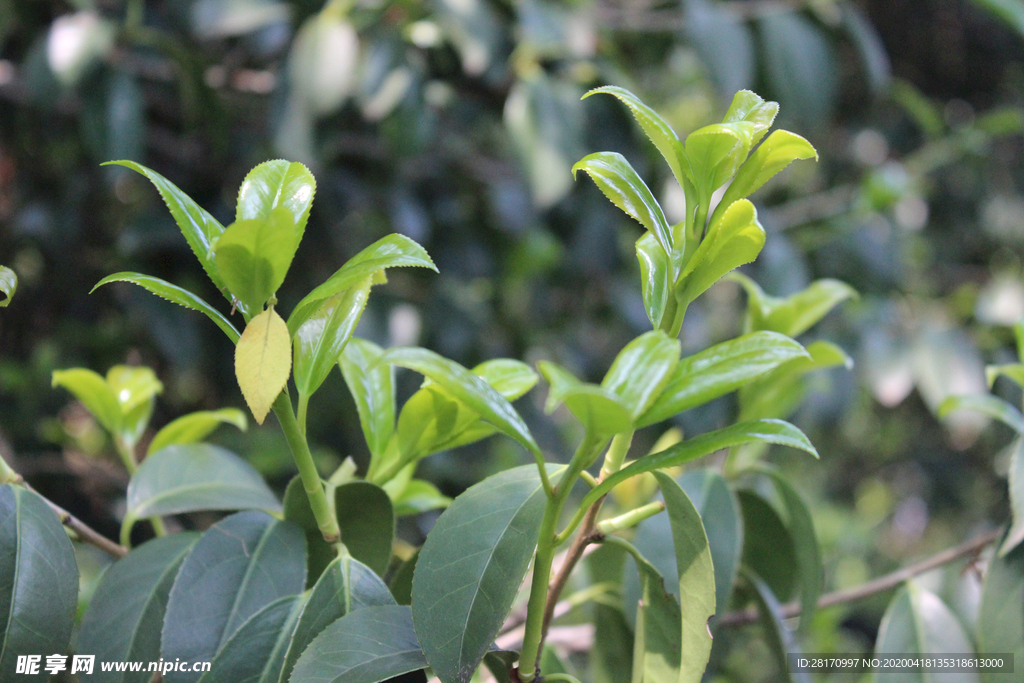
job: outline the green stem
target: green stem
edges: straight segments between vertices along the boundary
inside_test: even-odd
[[[665,502],[659,501],[645,505],[613,518],[602,521],[597,524],[597,530],[603,535],[607,536],[618,531],[630,528],[638,524],[642,521],[659,513],[665,509]]]
[[[291,401],[283,391],[274,402],[273,409],[279,421],[298,469],[315,518],[326,542],[333,544],[340,540],[340,530],[336,519],[332,513],[323,483],[317,470],[306,440],[292,411]]]
[[[605,459],[600,476],[603,479],[620,470],[631,445],[634,434],[633,430],[619,434],[614,437],[607,453]]]
[[[298,397],[297,422],[304,438],[306,434],[307,412],[309,399],[310,397],[305,393],[300,391]]]
[[[578,679],[568,674],[560,673],[546,675],[544,678],[545,683],[552,683],[558,681],[563,681],[567,683],[581,683]]]
[[[16,472],[10,466],[2,456],[0,456],[0,485],[7,484],[18,484],[22,482],[21,476]]]
[[[130,475],[134,475],[138,468],[138,462],[132,448],[119,436],[114,436],[115,447],[124,464]],[[147,518],[153,527],[156,536],[164,536],[168,533],[162,518],[158,516]],[[125,531],[122,528],[121,540],[123,545],[129,545]],[[130,534],[130,525],[127,532]]]

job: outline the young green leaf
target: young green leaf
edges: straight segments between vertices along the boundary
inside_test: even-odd
[[[247,325],[236,346],[235,353],[235,373],[244,398],[257,423],[262,424],[273,403],[284,388],[291,371],[291,344],[287,326],[273,308],[269,308],[253,318]]]
[[[236,211],[236,221],[268,218],[275,208],[283,207],[290,213],[297,232],[297,243],[302,238],[316,190],[316,182],[309,169],[300,163],[281,160],[272,160],[260,164],[251,170],[247,175],[239,189]]]
[[[610,152],[600,152],[586,156],[572,167],[574,178],[580,169],[589,174],[602,192],[619,208],[642,225],[656,237],[666,254],[672,254],[674,249],[672,232],[662,209],[647,186],[625,158],[621,154]]]
[[[1013,381],[1019,386],[1024,387],[1024,364],[1020,363],[992,365],[986,366],[986,377],[989,388],[993,386],[997,377],[1001,375],[1007,377]]]
[[[983,656],[1001,653],[1013,653],[1014,662],[1024,661],[1024,551],[1018,547],[1016,551],[991,559],[985,576],[977,621],[978,627],[977,638],[979,654]],[[1011,683],[1020,677],[1014,674],[987,672],[982,677],[983,683]]]
[[[224,291],[226,286],[215,263],[213,248],[214,244],[224,231],[224,227],[206,211],[200,207],[187,195],[163,176],[135,162],[122,160],[108,162],[104,165],[115,164],[131,169],[145,176],[155,186],[168,208],[190,247],[211,280],[219,290]]]
[[[329,625],[347,614],[367,607],[395,605],[394,600],[388,588],[373,570],[349,556],[343,556],[333,560],[316,583],[303,608],[287,651],[280,677],[280,683],[287,683],[295,664],[309,644]]]
[[[371,280],[368,278],[355,287],[325,300],[317,311],[302,323],[294,335],[294,374],[296,387],[301,395],[308,397],[314,393],[328,376],[351,337],[364,309],[369,295]]]
[[[839,303],[858,296],[856,291],[846,283],[831,279],[817,280],[808,287],[785,298],[770,297],[751,279],[740,273],[733,273],[728,278],[741,284],[748,293],[748,309],[745,324],[746,331],[769,330],[795,337],[800,335],[819,321]]]
[[[987,416],[998,420],[1015,430],[1019,434],[1024,435],[1024,417],[1019,410],[1009,403],[997,397],[989,395],[965,395],[961,396],[949,396],[939,405],[938,416],[943,417],[956,410],[969,410],[981,413]]]
[[[379,362],[397,365],[420,373],[439,385],[448,393],[478,413],[481,418],[535,454],[539,454],[540,450],[522,419],[508,401],[485,380],[464,367],[429,350],[409,347],[389,349]]]
[[[910,657],[919,655],[931,657],[974,652],[973,645],[957,618],[940,598],[911,581],[898,591],[890,603],[882,620],[875,645],[876,656],[886,653],[900,653]],[[909,683],[929,683],[934,677],[931,673],[920,672],[903,674]],[[979,683],[977,672],[956,673],[957,680],[966,683]],[[876,673],[871,681],[885,680]]]
[[[619,353],[602,381],[601,388],[619,397],[621,404],[629,410],[632,420],[639,418],[660,395],[672,376],[679,358],[680,342],[658,329],[644,334],[628,343]]]
[[[632,429],[632,417],[628,408],[620,397],[600,386],[581,382],[567,370],[550,361],[540,361],[537,367],[551,386],[544,410],[551,414],[562,402],[580,422],[588,433],[595,435],[608,435],[623,432]]]
[[[256,470],[244,460],[229,451],[213,445],[193,443],[167,446],[144,460],[129,482],[126,499],[127,508],[124,524],[128,529],[137,519],[204,510],[224,510],[259,509],[279,511],[282,506]]]
[[[348,614],[330,625],[312,642],[296,663],[289,683],[377,683],[425,668],[427,663],[413,628],[413,621],[409,607],[396,605],[370,607]]]
[[[388,586],[396,602],[401,605],[411,605],[412,597],[412,585],[415,568],[418,561],[418,549],[412,556],[401,564],[394,573],[389,582]]]
[[[211,663],[210,670],[201,676],[198,683],[234,683],[241,681],[256,683],[277,683],[284,663],[284,658],[300,612],[305,601],[302,596],[294,595],[280,598],[266,606],[245,622],[217,653]]]
[[[648,317],[655,329],[664,329],[674,321],[670,319],[666,320],[666,314],[674,314],[675,306],[675,297],[673,289],[674,278],[671,260],[652,233],[645,232],[636,242],[636,252],[640,267],[643,298]]]
[[[0,307],[8,307],[16,292],[18,282],[16,273],[11,269],[5,266],[0,266],[0,293],[4,294],[5,298],[0,301]]]
[[[743,570],[744,577],[753,589],[754,599],[760,613],[762,623],[767,634],[767,643],[778,665],[779,673],[787,672],[789,668],[787,659],[789,654],[800,654],[801,650],[796,638],[784,621],[781,604],[769,585],[754,573]],[[809,673],[798,671],[789,673],[788,677],[791,683],[812,683]]]
[[[267,217],[237,221],[227,228],[214,245],[215,262],[234,301],[247,320],[263,308],[284,281],[298,246],[300,235],[290,212],[283,206],[272,210]]]
[[[739,200],[731,205],[716,223],[712,223],[705,238],[687,263],[676,285],[676,292],[681,304],[686,306],[728,272],[739,266],[754,261],[765,243],[765,233],[758,221],[755,207],[747,200]]]
[[[305,582],[305,543],[302,531],[291,522],[275,520],[265,513],[252,511],[237,513],[220,521],[203,534],[181,566],[170,592],[161,637],[161,655],[165,660],[210,661],[247,620],[275,600],[302,592]],[[201,677],[199,672],[172,671],[163,678],[168,683],[195,683]]]
[[[740,389],[740,420],[749,420],[771,418],[786,418],[803,399],[806,387],[804,375],[812,371],[841,366],[851,369],[853,361],[843,350],[831,343],[819,340],[807,345],[806,349],[807,355],[794,358],[778,366],[769,372],[759,377]]]
[[[744,121],[754,124],[753,145],[761,140],[773,123],[778,112],[779,106],[776,102],[766,101],[755,93],[749,90],[739,90],[734,96],[729,108],[723,118],[722,123],[733,123]]]
[[[446,508],[451,504],[452,499],[440,493],[436,486],[427,481],[415,479],[408,482],[399,494],[393,498],[396,517],[418,514],[432,510]]]
[[[395,517],[392,502],[386,492],[374,484],[363,481],[355,481],[336,487],[335,492],[335,508],[342,540],[352,557],[368,566],[382,576],[390,565],[395,528]]]
[[[491,645],[509,611],[530,563],[536,545],[546,499],[537,468],[532,465],[507,470],[478,483],[459,496],[437,521],[420,552],[414,575],[412,598],[413,619],[427,659],[437,676],[445,683],[467,683]]]
[[[795,160],[802,159],[818,158],[817,151],[807,140],[800,136],[785,130],[775,130],[748,158],[738,171],[735,178],[723,195],[716,214],[722,212],[735,201],[747,197]]]
[[[800,616],[800,633],[807,634],[813,617],[821,590],[822,578],[821,573],[822,561],[812,516],[808,507],[790,481],[775,468],[763,465],[757,470],[769,478],[777,491],[785,510],[789,531],[795,547],[795,554],[799,571],[801,589],[800,594],[801,611]]]
[[[94,654],[101,661],[157,661],[160,656],[160,637],[168,596],[179,568],[200,536],[194,532],[183,532],[156,538],[146,542],[112,565],[104,574],[84,615],[78,641],[78,651]],[[95,670],[92,677],[101,683],[148,683],[153,675],[148,672],[114,671],[106,672]]]
[[[681,656],[680,671],[676,680],[680,683],[700,683],[711,652],[712,639],[708,624],[716,609],[715,577],[710,548],[701,516],[682,488],[665,473],[655,470],[654,474],[662,491],[671,528],[678,576],[681,611]]]
[[[801,345],[788,337],[774,332],[755,332],[711,347],[699,353],[679,361],[661,394],[637,421],[638,427],[653,424],[735,390],[782,365],[795,359],[808,357],[808,353]]]
[[[115,434],[119,433],[122,419],[120,406],[113,390],[104,378],[93,371],[81,368],[52,371],[52,387],[61,386],[69,390],[90,412],[107,431]]]
[[[121,413],[120,426],[118,435],[130,449],[134,449],[146,427],[152,412],[155,396],[163,391],[163,386],[151,369],[146,367],[133,367],[118,365],[109,369],[105,380],[117,398]]]
[[[239,334],[237,330],[226,317],[199,297],[184,289],[158,278],[134,272],[120,272],[103,278],[95,285],[91,291],[95,291],[98,287],[111,282],[128,282],[138,285],[160,297],[189,309],[204,313],[211,320],[234,342],[238,342]]]
[[[78,571],[74,550],[61,522],[42,498],[20,486],[2,485],[0,491],[0,581],[0,669],[7,680],[44,681],[49,677],[42,670],[38,676],[10,676],[15,671],[17,656],[29,653],[63,653],[67,651],[75,618],[79,586]]]
[[[583,99],[599,93],[608,94],[617,98],[629,108],[634,117],[645,133],[665,159],[678,182],[682,185],[684,181],[685,175],[683,169],[687,166],[681,142],[675,132],[659,114],[645,104],[631,92],[622,88],[614,86],[605,86],[590,90],[584,95]]]
[[[397,267],[424,267],[436,271],[436,267],[425,250],[413,240],[400,234],[391,234],[381,239],[364,249],[348,261],[327,280],[309,293],[296,305],[288,319],[289,329],[293,335],[301,324],[319,308],[319,302],[351,288],[366,278],[375,276],[388,268]]]
[[[353,337],[347,344],[338,359],[340,369],[356,405],[363,433],[371,454],[375,459],[381,457],[395,429],[396,400],[393,379],[394,372],[392,366],[378,362],[385,351],[370,341]]]
[[[768,585],[775,596],[784,601],[790,598],[799,582],[797,549],[793,536],[775,509],[761,496],[749,490],[740,490],[737,495],[741,506],[744,526],[744,543],[742,564],[753,572]]]
[[[706,206],[713,192],[731,179],[747,157],[753,142],[753,137],[758,125],[748,121],[738,121],[730,123],[714,124],[695,130],[685,139],[685,151],[688,164],[688,177],[695,187],[702,203]]]
[[[1018,439],[1015,445],[1009,468],[1009,491],[1012,520],[1010,528],[1005,539],[1000,547],[999,556],[1005,556],[1024,541],[1024,439]]]
[[[157,432],[148,446],[147,455],[153,454],[170,445],[195,443],[203,440],[221,424],[230,424],[242,431],[246,431],[248,426],[247,420],[243,412],[235,408],[225,408],[216,410],[197,411],[178,418],[166,425]]]
[[[481,377],[508,401],[514,401],[530,391],[538,382],[538,375],[526,364],[516,360],[499,358],[486,361],[472,368],[471,372]]]

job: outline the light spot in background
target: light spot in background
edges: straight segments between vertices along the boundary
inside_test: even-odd
[[[113,43],[114,31],[109,23],[102,20],[95,12],[87,10],[58,17],[51,26],[47,42],[47,57],[49,65],[58,80],[66,85],[74,84],[94,60],[105,54]]]
[[[14,64],[8,60],[0,60],[0,86],[8,85],[13,81],[16,74]]]
[[[412,23],[408,30],[408,35],[411,42],[418,47],[426,49],[434,47],[440,44],[442,37],[441,31],[437,24],[431,21],[423,20]]]
[[[898,224],[904,229],[916,232],[924,228],[928,221],[929,213],[929,207],[926,201],[918,196],[911,195],[904,197],[898,201],[894,208],[894,216]]]
[[[1008,326],[1024,319],[1024,284],[1019,275],[1004,272],[997,275],[983,288],[978,297],[976,305],[976,316],[980,322],[990,325],[1003,325]]]
[[[872,129],[865,129],[855,136],[852,143],[852,150],[854,158],[860,163],[869,166],[876,166],[881,164],[888,158],[889,148],[888,142],[879,132]]]
[[[900,502],[893,517],[893,528],[905,543],[911,543],[921,538],[928,524],[929,517],[927,505],[923,499],[917,496],[913,496]]]
[[[388,321],[388,329],[390,340],[392,346],[413,346],[419,342],[422,326],[421,318],[417,309],[409,304],[399,304],[391,310]]]
[[[1005,195],[999,194],[991,197],[986,200],[981,211],[981,221],[985,232],[996,239],[1019,242],[1024,242],[1024,198],[1014,195]]]
[[[684,220],[686,212],[686,200],[684,191],[677,181],[673,178],[669,178],[665,182],[662,193],[661,203],[667,219],[670,224],[675,224]]]

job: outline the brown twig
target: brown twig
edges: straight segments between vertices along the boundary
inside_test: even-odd
[[[963,557],[977,555],[986,546],[998,540],[1003,532],[1000,528],[981,534],[959,545],[945,550],[916,564],[898,570],[855,587],[826,594],[819,599],[817,607],[822,609],[862,599],[889,590],[918,575]],[[718,625],[729,626],[748,624],[757,621],[759,617],[757,609],[748,609],[725,613],[718,621]],[[781,615],[786,618],[798,616],[801,612],[799,603],[790,603],[782,606]]]
[[[110,540],[103,536],[63,508],[40,494],[26,482],[23,481],[19,484],[42,498],[58,517],[63,525],[74,532],[80,541],[94,546],[115,557],[120,558],[128,553],[129,549]]]

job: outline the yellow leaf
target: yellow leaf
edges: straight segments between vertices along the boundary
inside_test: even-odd
[[[271,307],[254,317],[247,325],[237,344],[235,352],[235,365],[236,377],[243,395],[257,423],[262,424],[273,403],[284,387],[290,374],[292,354],[290,338],[286,324]]]

